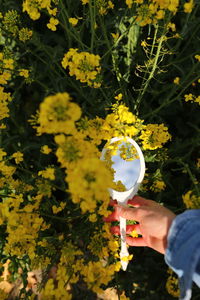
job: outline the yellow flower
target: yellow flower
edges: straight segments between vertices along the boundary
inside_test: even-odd
[[[133,0],[126,0],[126,4],[130,10],[130,8],[131,8],[133,4]]]
[[[6,69],[8,69],[13,70],[14,68],[14,60],[12,59],[3,59],[4,67]]]
[[[185,94],[184,97],[186,102],[191,101],[195,100],[194,99],[194,97],[192,93],[188,94]]]
[[[69,22],[72,26],[76,26],[78,22],[78,19],[76,18],[69,18],[69,20],[68,18]]]
[[[195,57],[200,63],[200,55],[195,55]]]
[[[182,196],[183,201],[187,209],[199,209],[200,207],[200,197],[195,195],[193,192],[194,191],[189,190],[187,193]]]
[[[115,41],[119,38],[119,33],[111,33],[112,36]]]
[[[120,101],[123,97],[122,93],[119,93],[118,95],[114,97],[116,100]]]
[[[92,222],[96,222],[97,220],[97,215],[93,213],[93,215],[92,213],[89,217],[89,221]]]
[[[0,120],[5,119],[3,118],[9,117],[9,113],[8,104],[9,103],[3,102],[0,101]]]
[[[199,96],[195,98],[194,101],[195,102],[199,104],[200,106],[200,96]]]
[[[147,47],[147,43],[144,39],[141,43],[142,48],[143,47]]]
[[[156,18],[159,20],[164,18],[165,14],[165,11],[163,10],[158,10],[156,14]]]
[[[169,22],[167,25],[167,28],[172,30],[173,32],[176,31],[176,25],[173,23]]]
[[[173,82],[175,82],[173,83],[179,85],[180,81],[180,77],[176,77]]]
[[[154,181],[150,188],[152,191],[156,192],[160,192],[165,189],[166,185],[165,185],[164,181],[160,180],[155,180],[157,181]]]
[[[136,230],[133,230],[130,234],[133,238],[137,238],[138,236],[138,234]]]
[[[0,150],[0,161],[2,161],[4,156],[8,155],[7,154],[1,147]]]
[[[62,65],[65,70],[68,66],[70,76],[75,76],[77,80],[79,80],[83,83],[87,83],[88,85],[93,87],[96,88],[101,86],[101,84],[98,80],[98,76],[99,76],[101,70],[100,63],[100,59],[99,55],[89,54],[91,53],[85,52],[78,52],[78,49],[70,48],[68,52],[64,55],[64,57],[62,61]]]
[[[55,18],[51,17],[48,24],[47,25],[48,28],[53,31],[56,31],[57,28],[55,27],[59,24],[59,20]]]
[[[2,21],[4,30],[8,31],[9,32],[14,36],[16,36],[18,34],[20,21],[20,16],[16,10],[8,10],[5,14],[3,19]]]
[[[55,180],[55,169],[50,167],[45,168],[47,169],[38,172],[38,175],[43,177],[44,178],[52,180]]]
[[[53,16],[56,16],[58,9],[56,8],[51,9],[50,7],[47,7],[48,13]]]
[[[149,9],[149,6],[147,4],[143,4],[136,9],[137,11],[137,16],[136,20],[139,25],[143,27],[144,26],[148,24],[151,24],[152,22],[152,15],[154,12],[153,13],[152,8],[154,8],[154,6],[151,2],[150,6],[151,5]]]
[[[184,4],[184,12],[187,13],[191,13],[194,6],[194,2],[195,1],[191,0],[190,1]]]
[[[40,105],[40,109],[38,121],[40,125],[38,129],[38,134],[45,133],[62,133],[60,132],[67,133],[72,133],[75,129],[74,122],[80,118],[81,114],[81,110],[79,106],[71,101],[71,99],[68,93],[58,93],[55,95],[46,97]]]
[[[56,214],[63,210],[66,206],[66,203],[65,202],[61,202],[59,207],[58,207],[54,205],[52,206],[52,210],[54,214]]]
[[[18,151],[16,152],[12,155],[12,159],[13,157],[15,159],[15,163],[18,164],[22,161],[23,161],[23,153],[22,153]]]
[[[109,197],[107,187],[112,186],[112,176],[110,172],[105,165],[99,158],[93,157],[88,157],[90,158],[81,159],[77,161],[76,165],[72,168],[68,169],[66,180],[68,182],[69,190],[72,196],[72,201],[75,203],[80,203],[80,206],[83,213],[87,211],[94,212],[97,206],[98,202],[104,201],[104,204],[108,205],[109,200],[108,199]]]
[[[9,71],[5,71],[1,74],[0,75],[0,84],[2,84],[3,85],[8,83],[8,80],[12,79],[11,78],[11,72]]]
[[[169,275],[170,274],[167,280],[166,285],[166,289],[168,293],[174,297],[178,298],[180,295],[179,285],[178,281],[179,282],[177,277],[170,268],[168,271]]]
[[[20,71],[19,69],[19,75],[25,78],[28,78],[29,76],[29,70],[25,69],[21,69]]]
[[[49,145],[45,145],[41,147],[41,151],[43,154],[47,154],[47,155],[52,152],[52,149],[47,146]]]
[[[83,5],[87,5],[85,4],[89,3],[89,0],[81,0]]]
[[[153,150],[162,147],[164,143],[171,139],[171,135],[168,132],[168,128],[162,124],[149,124],[145,126],[146,127],[142,130],[142,134],[140,135],[140,139],[142,139],[143,149],[146,150],[146,149]]]
[[[133,256],[134,255],[130,255],[122,257],[122,261],[128,262],[128,261],[132,260]]]
[[[100,15],[104,15],[107,14],[107,13],[109,9],[113,9],[114,7],[114,5],[112,1],[104,0],[97,0],[96,3],[96,5],[98,9]]]
[[[165,9],[166,7],[167,9],[175,14],[177,11],[179,4],[179,0],[171,0],[168,2],[167,0],[166,2],[162,0],[161,1],[161,3],[166,3]]]
[[[32,36],[33,32],[27,28],[24,28],[20,29],[18,33],[19,39],[20,41],[25,42],[26,42],[28,39],[29,41]]]

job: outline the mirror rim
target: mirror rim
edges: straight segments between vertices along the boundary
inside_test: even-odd
[[[145,171],[145,162],[143,154],[140,147],[139,146],[136,142],[136,141],[129,137],[123,136],[125,137],[116,137],[112,138],[109,140],[109,144],[113,144],[113,143],[121,140],[125,140],[133,145],[136,149],[139,156],[140,164],[140,173],[134,185],[129,190],[122,192],[120,192],[110,188],[108,189],[111,197],[116,200],[120,202],[125,202],[137,193],[139,186],[141,183],[144,177]],[[107,150],[105,147],[104,147],[101,154],[101,160],[104,160],[105,154]]]

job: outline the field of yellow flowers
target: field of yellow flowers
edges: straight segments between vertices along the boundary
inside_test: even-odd
[[[113,185],[113,175],[100,158],[103,146],[111,137],[128,136],[137,141],[145,155],[146,173],[139,195],[154,200],[169,208],[177,214],[192,208],[200,208],[200,190],[198,184],[200,164],[199,146],[200,142],[199,115],[200,93],[200,4],[198,0],[14,0],[0,0],[0,269],[1,273],[0,299],[85,300],[105,299],[114,300],[169,300],[177,298],[179,293],[177,279],[172,271],[165,264],[163,256],[148,248],[129,248],[130,262],[126,273],[120,269],[119,250],[119,240],[110,233],[110,224],[103,222],[103,217],[110,214],[110,198],[107,188]],[[21,282],[15,296],[10,296],[17,281]],[[193,299],[199,299],[198,292],[194,288]],[[40,276],[33,276],[34,269]]]

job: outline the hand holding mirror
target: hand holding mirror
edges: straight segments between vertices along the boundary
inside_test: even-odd
[[[143,154],[138,144],[132,139],[128,137],[115,137],[110,140],[102,150],[101,159],[102,160],[108,161],[114,171],[114,178],[115,188],[108,188],[109,192],[112,199],[117,201],[120,205],[127,205],[128,200],[132,198],[136,194],[143,179],[145,171],[145,163]],[[124,258],[129,255],[127,248],[126,241],[126,219],[120,217],[120,224],[121,246],[120,256],[122,268],[125,272],[126,268],[127,270],[128,260]]]

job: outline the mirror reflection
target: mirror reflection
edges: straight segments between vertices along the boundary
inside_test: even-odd
[[[140,174],[141,166],[139,157],[136,148],[130,143],[126,141],[120,141],[105,146],[106,148],[105,159],[109,167],[112,169],[114,185],[115,186],[111,187],[117,191],[126,191],[130,189],[135,185]]]

